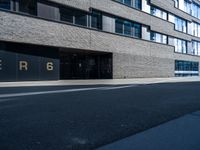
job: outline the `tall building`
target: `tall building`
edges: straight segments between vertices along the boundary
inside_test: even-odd
[[[199,76],[200,56],[200,1],[196,0],[0,0],[0,81],[42,80],[73,79],[101,79],[124,78],[157,77],[192,76]]]

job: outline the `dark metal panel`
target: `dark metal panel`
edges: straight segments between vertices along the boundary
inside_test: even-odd
[[[39,71],[40,69],[40,75],[39,73],[40,79],[41,80],[59,80],[60,76],[60,63],[59,59],[55,59],[49,58],[41,57],[40,62],[40,66],[38,67],[40,67]]]
[[[39,80],[39,61],[40,57],[36,56],[20,54],[17,54],[16,61],[17,59],[17,80],[21,81],[30,80]]]
[[[1,51],[0,52],[0,81],[16,81],[16,54],[11,52]]]

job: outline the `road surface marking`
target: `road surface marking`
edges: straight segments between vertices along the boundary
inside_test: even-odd
[[[99,90],[111,90],[120,89],[132,87],[135,87],[137,85],[129,85],[127,86],[123,86],[109,87],[104,87],[101,89]]]
[[[125,86],[109,87],[102,87],[90,88],[86,88],[72,89],[62,90],[46,91],[36,92],[32,92],[16,93],[2,94],[1,93],[0,98],[4,98],[19,97],[26,96],[37,95],[52,94],[65,93],[74,92],[83,91],[98,90],[108,90],[119,89],[133,87],[133,85],[128,85],[130,86]]]
[[[0,99],[0,102],[10,101],[11,100],[15,100],[12,98],[2,98],[4,99]]]

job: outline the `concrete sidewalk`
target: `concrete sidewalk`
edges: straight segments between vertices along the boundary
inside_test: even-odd
[[[200,111],[182,117],[178,119],[169,122],[154,128],[147,130],[143,132],[124,139],[97,149],[98,150],[200,150]]]
[[[49,81],[33,81],[15,82],[0,82],[0,87],[16,87],[33,86],[55,86],[80,85],[116,85],[135,84],[147,84],[164,83],[168,83],[187,82],[200,82],[200,77],[174,77],[172,78],[143,78],[125,79],[117,79],[99,80],[67,80]]]

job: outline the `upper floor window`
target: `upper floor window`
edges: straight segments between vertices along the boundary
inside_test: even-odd
[[[198,17],[200,20],[200,6],[198,6]]]
[[[175,29],[182,32],[186,33],[187,31],[187,21],[184,20],[178,17],[175,17]]]
[[[190,0],[184,0],[182,5],[182,1],[181,2],[180,6],[181,4],[181,6],[184,5],[182,10],[191,15],[194,17],[195,17],[200,19],[200,5]]]
[[[175,4],[175,7],[178,8],[179,8],[179,0],[174,0]]]
[[[124,0],[124,4],[131,6],[132,4],[132,0]]]
[[[74,23],[74,14],[73,10],[68,8],[62,7],[60,9],[60,17],[61,21],[65,21],[70,23]]]
[[[141,10],[142,8],[142,1],[140,0],[133,0],[134,2],[134,7]]]
[[[115,0],[117,1],[131,7],[133,7],[141,10],[142,4],[141,0]]]
[[[132,23],[128,21],[124,21],[124,34],[127,35],[131,35],[129,36],[133,35],[132,30]]]
[[[175,52],[182,53],[186,54],[187,52],[187,42],[185,40],[177,39],[175,38],[174,40]]]
[[[136,23],[134,23],[133,26],[133,36],[136,37],[141,38],[142,31],[141,30],[141,25]]]
[[[94,28],[98,29],[102,29],[102,13],[97,11],[93,11],[91,15],[91,27]]]
[[[120,19],[116,19],[115,22],[115,32],[121,34],[129,36],[141,38],[141,25],[136,23],[133,23],[129,21],[127,21]]]
[[[115,24],[115,31],[116,33],[123,34],[124,33],[123,28],[124,30],[123,20],[119,19],[116,19]]]
[[[194,41],[192,41],[192,49],[191,53],[192,55],[196,55],[200,56],[200,42]]]
[[[49,2],[38,2],[37,5],[37,11],[38,9],[37,14],[37,16],[43,18],[51,20],[55,20],[59,21],[60,19],[60,9],[58,5],[54,5],[52,4],[51,6]]]
[[[189,14],[193,13],[192,12],[191,6],[193,6],[190,4],[192,3],[187,0],[184,0],[184,11],[188,13]]]
[[[21,12],[32,15],[37,15],[37,0],[0,0],[0,8],[8,9],[9,10],[13,10],[19,12]]]
[[[193,24],[192,28],[193,30],[192,35],[197,36],[198,36],[198,24],[193,22],[192,24]]]
[[[27,13],[33,15],[37,15],[37,0],[18,0],[19,10],[20,12]]]
[[[163,18],[161,19],[167,20],[167,13],[166,12],[154,7],[151,7],[151,14],[160,18]]]
[[[168,17],[168,21],[169,21],[175,24],[175,29],[182,32],[187,33],[187,28],[188,30],[187,25],[187,21],[178,17],[174,15],[169,13]]]
[[[200,37],[200,24],[193,22],[191,23],[192,27],[191,25],[190,30],[193,31],[189,33],[192,34],[194,36]]]
[[[150,37],[151,41],[152,41],[160,43],[167,44],[167,36],[165,35],[160,34],[155,32],[151,32],[150,36],[151,34],[151,39]]]
[[[63,21],[79,25],[86,26],[87,26],[87,13],[80,11],[74,9],[61,7],[60,10],[60,17],[61,21]]]
[[[197,6],[194,2],[192,5],[192,16],[193,16],[197,18],[198,16],[198,4]]]
[[[74,14],[75,20],[75,24],[85,26],[87,26],[87,13],[86,13],[79,11],[75,11],[75,16]]]
[[[11,8],[10,9],[11,5],[11,2],[8,0],[0,0],[0,8],[6,9],[10,10]]]

